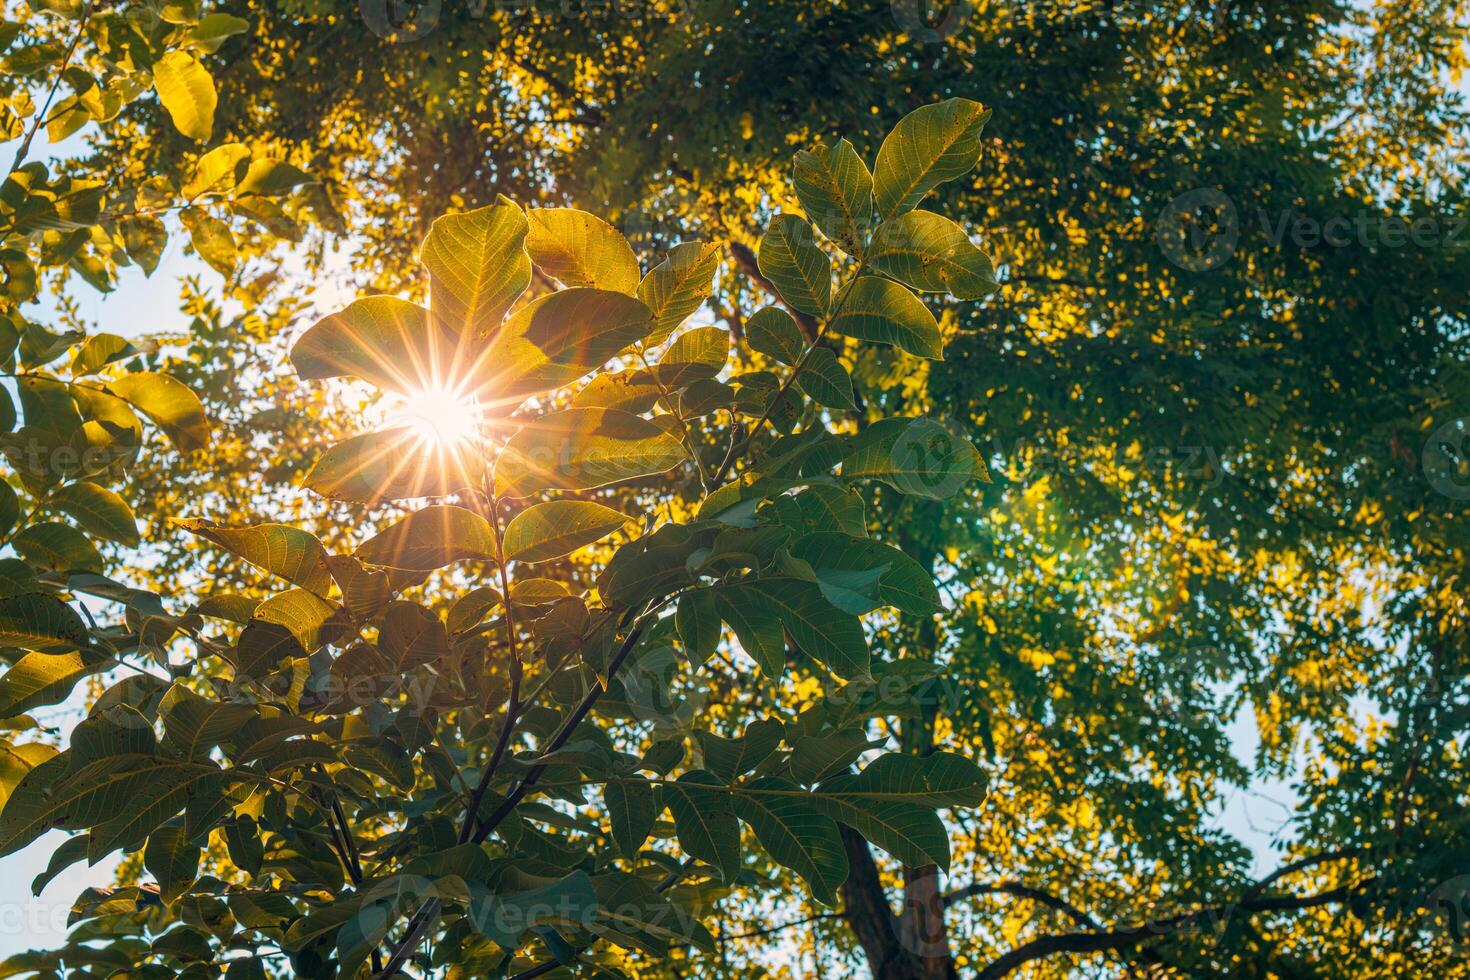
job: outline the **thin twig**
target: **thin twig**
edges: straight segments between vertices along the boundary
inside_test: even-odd
[[[40,110],[34,118],[18,150],[9,172],[14,174],[23,164],[37,131],[45,118],[57,93],[70,62],[83,36],[93,9],[93,4],[86,3],[74,35],[65,53],[56,77]]]

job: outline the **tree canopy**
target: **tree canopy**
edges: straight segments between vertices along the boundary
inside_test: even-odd
[[[65,950],[14,958],[6,969],[303,973],[405,966],[412,974],[598,968],[638,976],[802,974],[858,964],[877,978],[1031,975],[1461,976],[1470,878],[1464,835],[1467,248],[1463,3],[953,4],[939,20],[906,3],[354,4],[322,3],[37,3],[8,12],[4,101],[17,154],[0,198],[9,359],[5,577],[6,850],[51,824],[74,830],[52,866],[125,849],[119,888],[82,897]],[[184,241],[212,273],[183,285],[188,336],[119,337],[80,316],[71,298],[156,266],[168,240]],[[1268,782],[1282,794],[1267,869],[1221,810]],[[340,312],[316,304],[312,282],[346,267],[363,294]],[[71,803],[55,791],[102,772],[122,789]],[[608,920],[619,906],[672,909],[676,926]],[[491,438],[463,440],[454,413],[472,395]],[[44,707],[64,701],[87,718],[61,739]],[[43,167],[45,139],[86,147]]]

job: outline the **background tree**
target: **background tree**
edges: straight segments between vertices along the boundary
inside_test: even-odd
[[[859,416],[926,410],[974,426],[998,479],[943,520],[904,504],[887,531],[945,578],[954,611],[934,637],[898,625],[874,638],[890,651],[912,643],[948,662],[960,682],[934,723],[943,742],[984,752],[998,792],[967,833],[968,873],[947,884],[951,950],[965,967],[1023,948],[1040,975],[1068,975],[1080,955],[1155,956],[1179,970],[1381,972],[1458,969],[1429,911],[1464,871],[1454,836],[1464,788],[1453,740],[1463,728],[1461,560],[1464,370],[1463,113],[1451,87],[1463,61],[1463,8],[1405,2],[1366,10],[1334,4],[988,6],[932,31],[906,24],[890,5],[771,3],[613,13],[444,9],[429,33],[398,44],[378,37],[352,7],[229,7],[253,25],[219,49],[222,115],[232,138],[293,148],[349,228],[375,285],[416,288],[410,254],[434,214],[505,193],[612,213],[647,260],[689,228],[732,243],[710,313],[738,334],[765,289],[753,248],[767,215],[786,205],[790,144],[841,131],[869,161],[892,121],[917,103],[960,93],[997,108],[978,176],[945,186],[940,210],[985,233],[1003,288],[995,302],[958,312],[948,359],[924,371],[871,347],[845,350]],[[1233,788],[1265,775],[1297,784],[1279,841],[1297,874],[1256,891],[1247,852],[1209,816]],[[146,171],[187,168],[191,153],[146,99],[117,121],[100,159],[141,161]],[[846,907],[871,966],[887,962],[893,935],[935,934],[922,900],[900,928],[873,886]],[[243,446],[291,443],[306,426],[235,413]],[[852,943],[844,924],[820,919],[809,943],[832,956]],[[1255,758],[1232,753],[1229,719],[1241,716],[1261,733]],[[896,897],[903,873],[879,856],[872,881]],[[232,507],[265,516],[274,503],[231,490]],[[1308,231],[1340,215],[1349,219],[1346,240]],[[769,928],[771,909],[749,904],[747,933]],[[1223,931],[1188,928],[1228,904]],[[727,943],[728,955],[770,944],[766,934]],[[168,474],[135,470],[143,486],[163,487]],[[920,752],[928,730],[911,724],[908,747]],[[233,457],[243,473],[263,469],[248,452]],[[187,555],[171,555],[159,574],[182,572]],[[320,447],[301,443],[298,475]]]

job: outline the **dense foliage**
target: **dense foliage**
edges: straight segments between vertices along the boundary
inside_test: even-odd
[[[823,335],[852,382],[852,403],[823,412],[843,432],[892,416],[931,416],[976,440],[995,480],[937,502],[876,483],[862,488],[867,534],[899,547],[940,585],[939,618],[889,612],[864,620],[877,660],[943,664],[946,679],[923,691],[924,711],[867,732],[914,756],[938,746],[979,761],[992,789],[980,809],[949,820],[950,874],[884,854],[843,831],[850,873],[834,912],[800,892],[742,878],[711,909],[717,950],[699,968],[735,975],[865,967],[879,976],[1150,970],[1190,975],[1452,976],[1463,970],[1465,647],[1463,572],[1465,504],[1466,117],[1454,83],[1464,64],[1465,6],[1454,2],[953,5],[949,19],[922,26],[903,3],[439,4],[395,35],[395,5],[316,1],[117,9],[22,12],[5,68],[15,118],[39,120],[50,81],[88,114],[95,154],[65,165],[66,180],[92,181],[123,210],[158,206],[166,233],[183,232],[226,280],[186,286],[191,333],[114,362],[83,384],[111,387],[124,370],[172,374],[197,391],[215,436],[184,465],[164,450],[130,458],[123,495],[143,521],[147,562],[119,566],[122,544],[100,546],[111,575],[165,596],[169,616],[222,588],[262,601],[275,590],[245,563],[166,522],[199,513],[233,527],[276,521],[306,527],[338,554],[402,514],[392,504],[322,503],[296,489],[326,451],[382,415],[360,388],[298,384],[284,353],[307,296],[275,258],[290,240],[310,272],[331,268],[338,240],[365,284],[438,304],[413,257],[435,218],[497,199],[605,213],[627,235],[640,270],[656,267],[683,238],[708,238],[715,287],[695,322],[728,327],[734,373],[772,369],[756,307],[780,299],[807,340],[821,324],[761,263],[761,241],[799,214],[842,248],[842,216],[814,203],[790,152],[847,135],[857,159],[874,163],[885,135],[914,105],[965,95],[995,108],[975,174],[937,186],[932,209],[987,237],[1001,290],[990,302],[932,306],[947,342],[944,361]],[[789,720],[825,688],[750,686],[739,635],[701,670],[680,670],[658,720],[685,706],[727,735],[770,713]],[[619,513],[687,521],[705,491],[695,463],[596,492]],[[213,77],[210,140],[155,83],[152,64],[177,47]],[[61,302],[62,332],[83,326],[63,297],[88,283],[49,227],[12,236]],[[1220,811],[1262,794],[1284,873],[1266,875]],[[100,220],[75,253],[89,269],[132,255],[123,225]],[[675,434],[715,472],[729,418],[718,412]],[[593,588],[611,554],[605,542],[554,562],[566,581]],[[272,195],[238,191],[248,157],[293,165]],[[467,564],[414,593],[430,606],[469,587]],[[208,150],[225,166],[212,194],[188,194]],[[757,840],[747,834],[747,871],[768,874]],[[135,859],[121,873],[128,884],[155,880]],[[127,103],[88,97],[90,77]],[[208,873],[230,867],[217,835]],[[532,271],[534,296],[557,278]],[[18,745],[58,742],[33,729]],[[195,654],[175,639],[173,664]]]

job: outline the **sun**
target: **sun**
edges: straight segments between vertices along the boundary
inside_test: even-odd
[[[435,384],[420,389],[406,396],[402,404],[392,415],[391,422],[411,427],[427,442],[440,447],[462,446],[474,440],[479,434],[482,410],[477,399],[462,390],[453,387]]]

